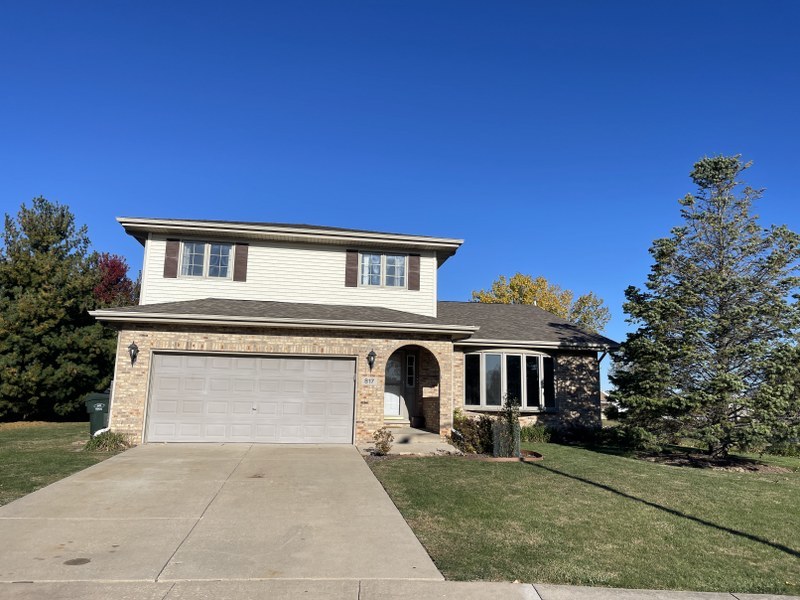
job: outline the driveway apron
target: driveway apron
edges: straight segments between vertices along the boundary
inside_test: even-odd
[[[442,576],[354,447],[341,445],[155,444],[139,446],[0,508],[0,581],[158,581],[283,579],[417,579],[442,580]]]

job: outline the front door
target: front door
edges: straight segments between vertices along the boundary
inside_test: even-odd
[[[415,415],[414,404],[416,381],[416,354],[411,352],[397,351],[391,356],[387,362],[385,379],[384,400],[384,417],[409,421],[409,415]]]

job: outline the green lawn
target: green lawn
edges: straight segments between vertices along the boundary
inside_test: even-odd
[[[795,472],[766,473],[738,472],[669,466],[573,447],[543,444],[527,446],[545,455],[539,463],[490,463],[452,457],[404,458],[371,462],[371,467],[447,579],[462,580],[497,580],[620,587],[800,594],[800,459],[780,459],[775,462]]]
[[[16,423],[4,424],[0,423],[0,505],[7,504],[13,500],[112,456],[114,453],[86,452],[82,451],[82,447],[89,437],[89,423],[56,423],[26,424]]]

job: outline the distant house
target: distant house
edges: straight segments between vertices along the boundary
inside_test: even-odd
[[[560,426],[571,422],[596,427],[600,421],[598,354],[617,345],[612,340],[581,329],[534,306],[437,301],[437,269],[457,252],[463,240],[305,225],[135,218],[119,218],[122,227],[144,246],[141,302],[139,306],[93,311],[95,318],[119,330],[110,427],[140,442],[364,443],[383,425],[415,426],[447,436],[456,407],[475,414],[496,412],[507,394],[521,399],[523,418]]]

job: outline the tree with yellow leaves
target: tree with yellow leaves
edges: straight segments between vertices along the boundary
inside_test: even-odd
[[[550,283],[542,276],[535,277],[517,272],[510,279],[503,275],[493,282],[489,290],[472,291],[472,300],[476,302],[507,304],[522,304],[535,305],[542,309],[572,322],[583,329],[593,332],[601,331],[610,319],[610,312],[602,300],[592,292],[580,296],[573,302],[574,292]]]

